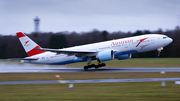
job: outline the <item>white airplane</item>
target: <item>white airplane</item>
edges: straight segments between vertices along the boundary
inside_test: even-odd
[[[117,60],[122,60],[131,58],[131,54],[136,53],[145,52],[155,50],[159,50],[159,54],[165,45],[166,46],[172,42],[173,40],[167,36],[165,35],[154,34],[150,34],[132,37],[114,40],[107,41],[84,45],[67,48],[59,49],[52,49],[42,48],[32,40],[24,34],[21,32],[17,32],[19,33],[16,33],[22,45],[26,52],[29,57],[23,58],[16,58],[11,60],[21,60],[22,63],[46,64],[49,65],[63,65],[78,62],[82,62],[86,61],[88,64],[83,68],[86,70],[93,67],[96,68],[102,67],[106,65],[105,63],[100,62],[112,60],[115,58],[119,59]],[[92,60],[97,60],[98,64],[96,65],[91,63]]]

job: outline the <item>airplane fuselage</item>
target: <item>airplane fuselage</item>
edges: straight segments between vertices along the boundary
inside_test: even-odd
[[[137,53],[142,52],[150,51],[159,49],[171,43],[172,41],[173,40],[165,35],[153,34],[147,34],[149,35],[144,35],[126,38],[113,40],[102,42],[84,45],[67,48],[61,49],[62,50],[76,50],[81,51],[82,50],[96,51],[96,53],[92,53],[86,54],[86,57],[88,57],[97,56],[98,52],[100,52],[108,50],[112,50],[115,58],[121,55]],[[46,52],[28,57],[26,58],[38,58],[38,60],[21,60],[21,62],[28,63],[42,64],[55,65],[62,65],[71,63],[87,61],[87,58],[74,55],[76,54],[65,54],[61,53],[59,54],[54,52],[46,51]],[[96,59],[96,57],[93,58]]]

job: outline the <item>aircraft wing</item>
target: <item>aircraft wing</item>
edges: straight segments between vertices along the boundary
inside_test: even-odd
[[[89,50],[91,51],[87,50],[72,50],[58,49],[52,49],[42,48],[38,48],[38,50],[48,51],[60,53],[96,53],[98,51],[93,51]]]
[[[54,49],[40,48],[36,48],[39,50],[48,51],[52,52],[56,52],[57,54],[61,54],[74,55],[78,57],[84,57],[90,55],[96,54],[97,51],[91,50],[73,50],[59,49]]]

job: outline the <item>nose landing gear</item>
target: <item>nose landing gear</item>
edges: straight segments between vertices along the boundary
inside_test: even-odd
[[[163,51],[163,47],[157,49],[158,51],[158,56],[162,55],[161,54],[162,49]]]

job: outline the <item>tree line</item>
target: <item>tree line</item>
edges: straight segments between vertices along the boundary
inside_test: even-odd
[[[101,31],[97,30],[93,30],[89,32],[83,32],[79,33],[75,32],[59,32],[55,33],[51,32],[45,33],[29,33],[31,34],[24,33],[42,47],[45,48],[52,48],[57,49],[64,48],[81,45],[93,43],[98,42],[106,41],[116,39],[123,38],[140,35],[149,34],[161,34],[166,35],[173,39],[173,41],[170,45],[166,46],[162,52],[160,57],[180,57],[180,28],[178,27],[176,27],[176,28],[172,30],[168,30],[164,31],[160,29],[156,30],[157,31],[142,30],[138,30],[135,32],[134,33],[130,32],[120,32],[122,31],[115,32]],[[15,58],[19,58],[26,57],[27,55],[24,50],[22,46],[19,41],[18,37],[14,34],[15,35],[0,35],[0,59]],[[133,54],[133,57],[136,58],[149,58],[158,57],[158,53],[155,49],[155,51],[146,52],[142,53]]]

